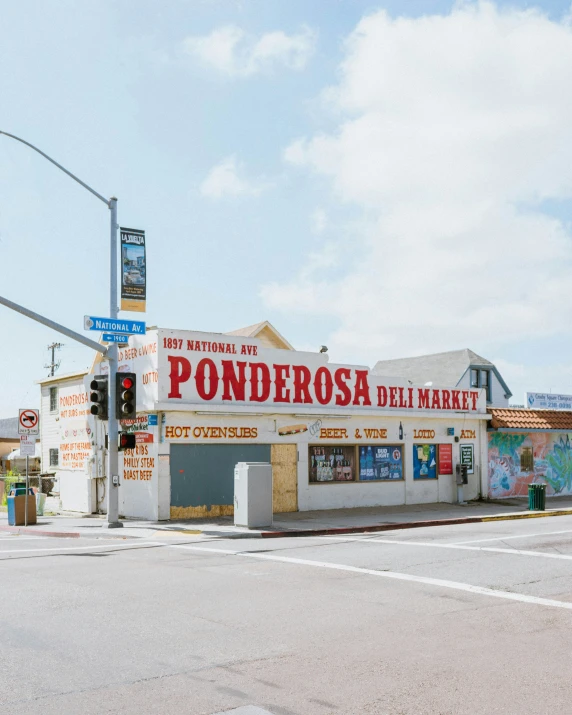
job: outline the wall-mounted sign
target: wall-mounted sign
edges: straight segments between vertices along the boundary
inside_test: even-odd
[[[287,351],[253,345],[242,340],[220,335],[187,331],[160,330],[158,337],[158,402],[173,405],[185,404],[222,405],[227,409],[235,405],[270,409],[283,412],[295,410],[295,414],[307,410],[324,413],[341,411],[355,413],[379,409],[384,411],[436,413],[447,411],[454,412],[483,413],[487,410],[484,390],[402,385],[400,381],[371,374],[368,369],[358,366],[331,364],[321,354]],[[308,418],[308,429],[313,420]]]
[[[472,444],[464,444],[460,446],[460,465],[466,465],[467,467],[468,474],[474,474],[474,448]]]
[[[441,475],[453,475],[453,453],[452,444],[440,444],[438,447],[438,473]]]
[[[543,393],[527,392],[525,396],[525,405],[530,409],[572,410],[572,395],[567,395],[547,393]]]
[[[413,444],[413,461],[414,479],[433,479],[437,478],[436,463],[436,444]]]
[[[455,433],[455,429],[452,427],[448,427],[447,430],[447,435],[450,436],[454,436]]]
[[[476,439],[476,430],[470,429],[463,429],[461,432],[460,438],[463,439]]]
[[[125,228],[120,228],[121,240],[121,310],[140,312],[146,312],[146,267],[145,232],[141,230]]]
[[[230,427],[224,426],[186,426],[170,425],[165,427],[165,439],[195,439],[199,440],[218,439],[253,439],[258,437],[258,427],[250,427],[234,426]]]

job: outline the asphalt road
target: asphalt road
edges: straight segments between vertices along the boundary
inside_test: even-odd
[[[572,713],[569,657],[572,651],[572,516],[433,528],[343,537],[235,540],[167,536],[161,540],[55,539],[3,534],[0,538],[0,593],[3,609],[0,631],[0,714],[100,715],[105,713],[179,715],[208,715],[236,710],[236,715],[292,715],[536,713]]]

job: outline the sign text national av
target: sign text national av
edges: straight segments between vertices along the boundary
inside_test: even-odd
[[[127,320],[118,318],[114,319],[94,316],[84,316],[84,329],[92,331],[105,331],[118,333],[144,335],[146,332],[146,323],[142,321]]]

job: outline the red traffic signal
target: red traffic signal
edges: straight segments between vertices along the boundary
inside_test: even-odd
[[[135,419],[136,413],[136,375],[133,373],[117,373],[116,380],[116,416],[118,420]]]
[[[135,434],[130,434],[126,432],[119,432],[118,439],[118,451],[130,450],[135,449],[136,442],[136,438]]]

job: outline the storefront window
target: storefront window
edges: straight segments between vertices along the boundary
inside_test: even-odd
[[[381,446],[359,446],[359,481],[387,480],[403,480],[402,448],[401,445],[385,445]]]
[[[311,483],[336,482],[346,482],[355,481],[355,448],[344,446],[310,446],[309,451],[310,473],[309,479]]]
[[[437,479],[436,460],[436,445],[432,444],[413,444],[413,461],[414,479]]]

